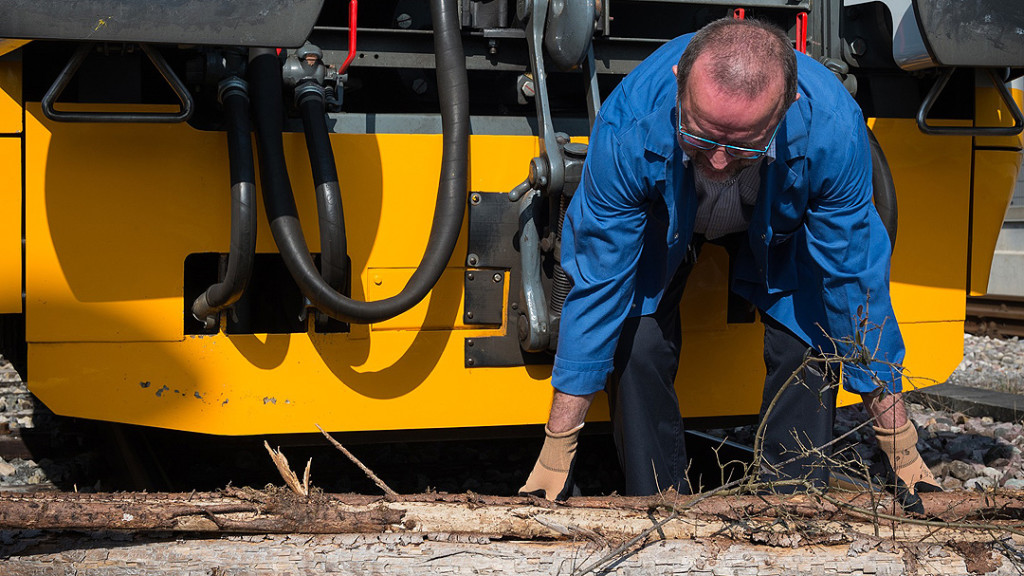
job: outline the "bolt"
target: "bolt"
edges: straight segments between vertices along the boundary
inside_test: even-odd
[[[412,17],[406,13],[401,13],[396,19],[396,23],[400,28],[407,29],[412,26]]]
[[[468,366],[472,366],[475,364],[475,360],[472,358],[467,358],[466,363]]]
[[[411,87],[414,93],[421,95],[427,92],[427,81],[421,78],[417,78],[413,80]]]
[[[472,311],[467,311],[466,314],[467,319],[473,319],[474,315]]]
[[[373,279],[374,284],[378,286],[382,285],[382,279],[379,275],[375,275]]]
[[[467,275],[467,279],[470,281],[472,281],[475,279],[475,275],[472,273],[468,273]]]
[[[470,198],[472,204],[475,205],[479,204],[481,201],[481,195],[478,193],[473,193]]]
[[[518,303],[516,302],[512,302],[511,305],[512,310],[518,310]]]
[[[502,281],[502,277],[503,277],[501,273],[495,273],[492,278],[495,283],[499,283]]]
[[[469,347],[473,347],[475,342],[471,339],[467,339],[466,341],[466,345]]]
[[[527,77],[523,82],[521,86],[521,90],[524,96],[528,98],[532,98],[536,96],[536,91],[534,83],[532,78]]]
[[[474,267],[478,264],[479,260],[478,256],[475,254],[469,254],[467,260],[468,265],[470,266],[474,266]]]

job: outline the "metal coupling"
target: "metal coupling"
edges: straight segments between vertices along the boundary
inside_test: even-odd
[[[248,83],[243,79],[237,76],[231,76],[221,80],[218,84],[218,101],[223,105],[225,97],[229,94],[236,92],[247,98],[248,96]]]
[[[326,91],[322,86],[314,82],[308,81],[297,86],[294,92],[294,101],[296,106],[301,106],[306,99],[311,98],[317,98],[322,104],[326,99]]]

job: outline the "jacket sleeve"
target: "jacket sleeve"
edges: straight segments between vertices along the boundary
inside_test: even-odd
[[[836,119],[835,126],[847,126],[849,130],[822,131],[821,142],[811,142],[811,149],[820,151],[809,155],[808,173],[811,179],[811,190],[820,192],[811,196],[806,217],[807,245],[812,261],[817,262],[825,323],[816,339],[822,339],[824,352],[838,354],[843,360],[843,385],[846,390],[856,393],[869,393],[883,388],[892,393],[902,390],[899,367],[904,357],[904,345],[891,304],[889,289],[890,241],[872,201],[871,158],[866,129],[859,110],[849,110]]]
[[[568,208],[563,227],[561,264],[574,283],[563,305],[559,329],[559,342],[553,368],[552,385],[560,391],[575,395],[586,395],[603,389],[608,375],[612,370],[614,353],[623,322],[632,304],[637,270],[647,218],[644,187],[637,175],[644,155],[634,139],[620,140],[613,128],[599,120],[591,139],[582,180]]]

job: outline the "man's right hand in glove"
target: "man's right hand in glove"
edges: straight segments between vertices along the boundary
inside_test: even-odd
[[[575,462],[577,442],[583,423],[566,432],[554,433],[545,425],[546,438],[539,457],[525,485],[518,490],[520,495],[535,495],[551,500],[565,500],[570,495],[572,488],[572,472]]]

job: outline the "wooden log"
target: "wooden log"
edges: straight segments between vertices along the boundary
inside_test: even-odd
[[[865,494],[848,494],[832,503],[808,496],[717,496],[695,502],[692,497],[675,495],[653,498],[578,498],[561,505],[533,498],[430,494],[388,498],[314,493],[305,498],[286,490],[233,489],[213,494],[0,494],[0,574],[271,574],[275,576],[316,572],[409,574],[450,573],[578,574],[582,572],[628,574],[1010,574],[1024,568],[1024,493],[948,493],[924,495],[931,518],[886,519],[848,510],[849,506],[894,513],[891,499],[874,502]]]
[[[471,574],[580,575],[593,566],[592,574],[613,574],[622,576],[666,574],[711,576],[726,575],[845,576],[950,575],[987,574],[995,576],[1018,574],[1020,566],[991,545],[981,545],[977,550],[961,552],[949,545],[900,543],[885,539],[866,538],[846,545],[777,548],[720,538],[697,540],[659,540],[605,560],[608,549],[586,541],[509,541],[440,534],[244,535],[197,537],[107,534],[6,534],[0,545],[0,572],[7,576],[41,576],[75,574],[98,576],[152,575],[281,576],[318,574],[419,576],[426,574],[467,575]]]

